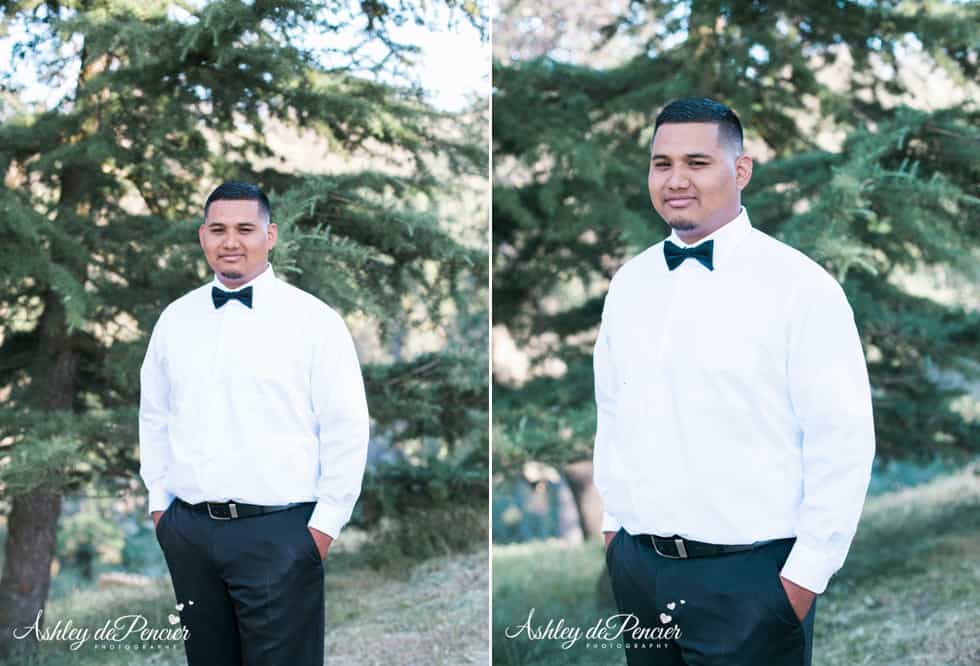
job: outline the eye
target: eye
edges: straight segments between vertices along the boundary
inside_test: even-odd
[[[704,161],[694,161],[689,164],[694,167],[698,167],[707,166],[708,163]]]
[[[660,170],[664,169],[669,168],[670,165],[667,163],[655,163],[654,166],[655,169],[660,169]]]

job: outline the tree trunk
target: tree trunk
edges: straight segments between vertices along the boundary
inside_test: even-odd
[[[21,633],[38,619],[38,613],[46,604],[50,585],[51,567],[55,552],[57,525],[61,510],[61,492],[40,488],[24,494],[13,496],[7,522],[8,531],[0,589],[0,655],[8,653],[14,641],[13,631],[16,627]],[[64,334],[61,348],[55,352],[48,376],[47,409],[69,409],[73,399],[77,360],[68,342],[68,336]],[[55,316],[61,319],[61,330],[65,330],[64,311],[58,302]],[[36,640],[36,634],[30,634],[31,641]],[[50,337],[46,334],[42,334],[42,341]],[[43,626],[44,619],[42,615],[39,626]],[[52,349],[45,344],[41,349]]]
[[[34,625],[46,604],[51,580],[51,566],[54,556],[62,498],[59,490],[38,488],[24,494],[13,496],[7,522],[8,532],[3,569],[0,579],[0,656],[10,653],[18,642],[23,648],[34,645],[37,638],[35,632],[19,642],[13,636],[14,628],[22,635],[25,627]],[[40,338],[37,354],[31,369],[32,380],[39,386],[37,408],[44,411],[70,411],[74,408],[78,362],[77,342],[69,331],[65,308],[58,293],[49,288],[44,297],[44,309],[39,322]],[[78,163],[65,164],[61,172],[58,222],[64,226],[77,224],[77,216],[88,212],[85,187],[86,166]],[[84,279],[86,267],[70,260],[72,253],[52,238],[51,261],[67,268],[80,280]],[[87,50],[83,47],[78,86],[104,66],[104,57],[93,63],[87,56]],[[45,620],[42,614],[37,627],[43,626]]]
[[[567,543],[580,544],[586,539],[581,527],[582,522],[579,508],[567,480],[563,480],[557,487],[556,498],[558,522],[558,537]]]
[[[8,653],[14,641],[12,629],[32,626],[38,618],[38,613],[46,604],[50,583],[51,565],[54,557],[58,522],[61,510],[61,492],[39,488],[25,494],[13,496],[7,522],[8,532],[0,589],[0,653]],[[64,307],[57,294],[49,290],[45,297],[45,309],[39,324],[41,331],[39,350],[42,358],[38,359],[34,376],[45,382],[41,407],[49,412],[71,410],[74,401],[78,359],[67,325]],[[30,634],[32,640],[36,640],[36,634]],[[45,622],[42,615],[40,626]]]
[[[2,575],[0,582],[0,623],[4,637],[0,644],[0,652],[6,654],[12,646],[14,627],[19,629],[18,635],[22,635],[25,627],[33,625],[40,610],[46,605],[50,584],[50,571],[55,549],[57,523],[61,510],[61,494],[40,490],[14,497],[11,503],[12,507],[8,519],[8,531]],[[36,635],[30,633],[30,641],[36,640]],[[42,615],[41,624],[45,621]]]
[[[577,507],[583,536],[587,540],[601,536],[602,508],[601,499],[593,483],[593,466],[590,460],[566,465],[563,470]]]

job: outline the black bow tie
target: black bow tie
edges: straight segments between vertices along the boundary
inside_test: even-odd
[[[690,258],[696,259],[708,269],[713,271],[713,240],[709,240],[696,246],[688,248],[682,248],[667,240],[664,244],[664,255],[668,267],[671,271],[678,267],[685,259]]]
[[[214,306],[217,310],[230,300],[238,300],[249,308],[252,308],[252,300],[253,288],[250,286],[240,290],[229,292],[214,286],[212,289],[212,298]]]

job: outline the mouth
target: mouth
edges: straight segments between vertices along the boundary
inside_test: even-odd
[[[665,203],[668,207],[680,209],[681,208],[685,208],[693,204],[697,200],[693,197],[673,197],[665,199]]]
[[[225,262],[231,263],[235,263],[241,260],[244,260],[244,255],[238,254],[232,255],[223,255],[219,256],[219,259]]]

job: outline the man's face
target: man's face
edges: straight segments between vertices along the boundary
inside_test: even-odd
[[[268,263],[268,253],[275,245],[277,238],[277,228],[275,224],[267,223],[258,202],[249,200],[219,200],[211,202],[206,219],[199,229],[199,239],[209,265],[224,285],[233,289],[253,279],[264,271]]]
[[[654,208],[686,244],[697,242],[737,216],[740,209],[740,192],[750,181],[752,170],[751,158],[744,155],[737,157],[733,148],[719,141],[719,125],[712,123],[665,123],[657,129],[653,142],[648,181],[648,188]]]

